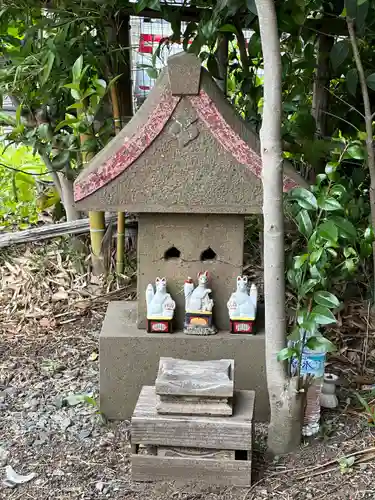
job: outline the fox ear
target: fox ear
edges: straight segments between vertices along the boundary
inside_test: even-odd
[[[164,277],[162,278],[161,279],[160,281],[163,283],[166,283],[166,278]]]
[[[243,277],[243,281],[248,282],[248,278],[249,277],[245,276]]]
[[[208,279],[209,275],[208,271],[205,271],[204,274]]]
[[[160,281],[160,279],[158,276],[155,281],[157,283],[161,282]]]
[[[237,276],[237,282],[241,281],[242,277],[241,276]]]
[[[198,277],[199,278],[203,273],[202,272],[198,272],[197,278]]]

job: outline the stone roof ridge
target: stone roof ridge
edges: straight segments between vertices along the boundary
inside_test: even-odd
[[[189,95],[198,95],[200,90],[201,77],[202,67],[200,59],[194,54],[183,51],[169,57],[167,64],[170,84],[172,95],[178,96]]]

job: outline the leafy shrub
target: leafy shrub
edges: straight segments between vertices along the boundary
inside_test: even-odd
[[[25,146],[9,146],[5,148],[4,145],[0,145],[2,152],[0,163],[0,224],[3,228],[16,226],[20,229],[24,229],[38,221],[40,211],[45,208],[45,197],[49,198],[48,194],[48,186],[47,175],[43,175],[46,170],[45,166],[39,156],[34,156],[29,148]]]

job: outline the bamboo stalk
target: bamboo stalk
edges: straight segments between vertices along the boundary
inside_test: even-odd
[[[125,252],[125,214],[122,212],[118,212],[117,235],[116,262],[116,270],[117,274],[123,274],[124,270]],[[117,84],[113,84],[110,90],[110,94],[111,98],[113,115],[115,134],[117,135],[121,130],[121,119],[118,96],[116,85]]]
[[[102,242],[105,231],[105,216],[104,212],[94,212],[90,211],[88,214],[90,225],[91,256],[93,274],[96,275],[104,274],[105,270],[104,259],[102,253]],[[88,152],[82,152],[82,160],[83,164],[88,163],[92,157]],[[82,134],[80,136],[81,147],[90,139],[90,135]]]

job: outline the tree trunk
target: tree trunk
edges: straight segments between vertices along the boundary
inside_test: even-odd
[[[227,90],[227,77],[228,55],[228,37],[226,33],[223,33],[218,36],[216,56],[217,56],[219,75],[220,73],[220,79],[215,79],[215,81],[219,87],[223,92],[226,96]]]
[[[317,140],[324,139],[327,135],[327,112],[329,108],[329,93],[328,89],[330,82],[331,73],[330,68],[330,53],[334,43],[334,37],[321,33],[318,35],[317,54],[317,63],[313,88],[312,113],[315,120],[316,126],[315,136]],[[316,179],[316,175],[324,172],[326,162],[324,158],[318,161],[314,168],[309,167],[309,182],[314,183]]]
[[[372,123],[374,116],[371,111],[371,107],[364,69],[362,63],[358,47],[354,26],[354,21],[347,17],[347,24],[355,62],[358,73],[361,90],[364,106],[365,124],[367,137],[366,135],[367,162],[370,176],[370,197],[371,219],[372,227],[375,232],[375,159],[373,143],[373,130]],[[375,296],[375,241],[373,247],[373,299]]]
[[[73,185],[73,181],[64,176],[64,174],[60,173],[58,175],[61,188],[61,200],[63,204],[65,210],[66,216],[67,221],[69,222],[80,219],[80,213],[75,207]]]
[[[264,284],[265,306],[266,358],[266,370],[271,412],[268,441],[269,450],[276,455],[292,451],[301,440],[301,405],[297,401],[296,383],[288,379],[285,363],[278,363],[277,353],[286,346],[284,245],[283,179],[283,168],[281,143],[281,68],[280,46],[274,0],[256,0],[264,61],[264,97],[263,118],[261,132],[261,142],[263,195],[264,237]]]
[[[327,136],[327,115],[329,100],[329,93],[327,89],[330,81],[330,53],[334,43],[334,38],[323,33],[318,35],[318,43],[317,64],[313,88],[312,114],[315,120],[316,126],[316,137],[321,138]]]

